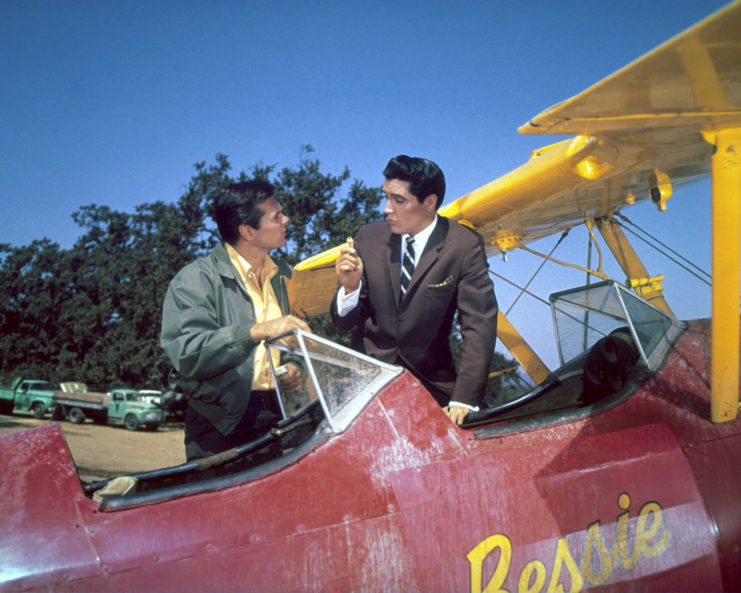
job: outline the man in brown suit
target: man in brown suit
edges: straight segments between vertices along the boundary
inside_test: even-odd
[[[455,423],[460,425],[470,410],[478,408],[482,401],[496,338],[497,304],[481,237],[469,229],[436,214],[445,194],[445,178],[440,168],[430,160],[400,155],[390,160],[384,171],[385,221],[366,225],[360,229],[352,247],[343,248],[335,266],[340,285],[331,307],[331,317],[337,327],[344,330],[355,328],[353,346],[380,360],[404,366],[422,382]],[[462,348],[457,373],[449,345],[449,337],[456,312],[460,325]]]

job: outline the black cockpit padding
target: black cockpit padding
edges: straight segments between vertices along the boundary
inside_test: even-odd
[[[621,328],[614,331],[594,344],[586,358],[583,370],[583,402],[588,403],[593,403],[605,396],[620,390],[624,385],[628,375],[634,367],[639,356],[639,351],[635,344],[628,328]]]

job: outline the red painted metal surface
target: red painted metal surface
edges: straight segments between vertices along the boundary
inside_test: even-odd
[[[522,591],[524,584],[561,582],[565,590],[594,588],[609,579],[609,588],[618,591],[647,589],[646,583],[660,575],[664,590],[718,591],[722,586],[713,534],[690,467],[676,440],[665,425],[659,424],[471,457],[405,470],[394,475],[394,489],[400,503],[406,532],[412,535],[412,547],[423,591],[484,590],[490,582],[494,590]],[[512,547],[509,559],[500,546],[487,553],[475,551],[488,540]],[[647,503],[653,503],[655,511],[642,528],[636,516]],[[591,566],[590,580],[578,574],[582,566]],[[588,527],[600,523],[588,547]],[[606,547],[607,556],[600,561],[599,545]],[[582,565],[588,548],[592,562]]]
[[[103,511],[83,493],[60,430],[55,426],[0,436],[0,510],[5,518],[0,529],[0,590],[109,591],[297,591],[478,591],[487,589],[574,590],[738,590],[740,519],[735,511],[741,492],[741,420],[717,426],[709,422],[708,360],[697,351],[707,347],[706,327],[696,323],[682,338],[662,369],[624,402],[596,416],[556,426],[484,439],[454,426],[408,373],[382,390],[345,432],[328,439],[306,456],[275,473],[223,489],[115,511]]]
[[[0,514],[3,518],[0,528],[1,555],[0,570],[2,586],[9,590],[32,588],[45,588],[45,584],[96,575],[94,550],[90,547],[85,522],[95,505],[84,496],[71,458],[60,429],[54,426],[3,435],[0,450],[0,462],[2,466],[0,485]]]
[[[741,522],[739,518],[739,501],[741,501],[741,434],[730,437],[699,444],[688,449],[687,456],[691,463],[710,514],[713,529],[717,531],[718,544],[721,556],[725,591],[741,591]]]

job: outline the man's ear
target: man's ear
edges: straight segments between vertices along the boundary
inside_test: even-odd
[[[423,205],[428,212],[435,212],[437,208],[437,194],[429,194],[423,201]]]
[[[246,241],[250,241],[254,234],[256,230],[250,225],[240,225],[238,228],[241,237]]]

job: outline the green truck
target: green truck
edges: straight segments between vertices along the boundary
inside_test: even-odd
[[[55,393],[53,399],[54,408],[52,414],[52,419],[59,420],[65,419],[76,424],[83,423],[89,417],[96,423],[100,424],[109,423],[123,423],[128,430],[137,430],[141,427],[151,430],[157,430],[163,421],[163,411],[155,405],[142,401],[141,397],[137,390],[124,388],[114,389],[107,393],[89,392],[84,383],[69,383],[61,384],[62,390]]]
[[[14,411],[31,412],[35,418],[42,419],[51,408],[55,391],[49,381],[34,379],[26,379],[19,377],[14,380],[10,388],[0,388],[0,414],[10,414]]]

